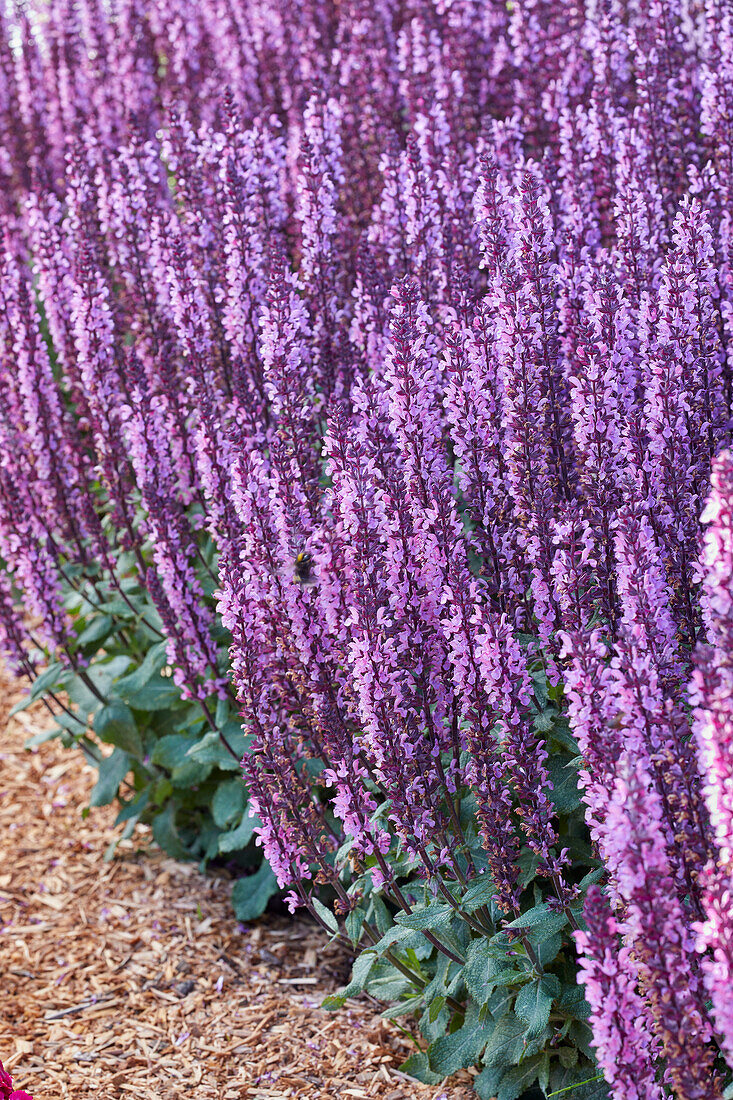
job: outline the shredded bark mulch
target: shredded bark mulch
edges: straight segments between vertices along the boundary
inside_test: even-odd
[[[278,1098],[380,1098],[384,1100],[470,1100],[469,1073],[433,1088],[417,1083],[396,1068],[413,1049],[410,1039],[379,1015],[379,1006],[361,999],[332,1014],[319,1008],[322,999],[348,979],[348,959],[326,943],[314,924],[269,915],[248,926],[237,924],[229,906],[230,880],[220,871],[202,874],[193,865],[178,863],[157,850],[145,828],[120,844],[111,863],[102,858],[115,833],[113,808],[96,809],[82,817],[96,773],[79,757],[54,741],[27,752],[24,741],[50,723],[41,706],[7,719],[22,689],[5,678],[0,683],[0,1058],[13,1075],[15,1087],[29,1090],[36,1100],[193,1097],[197,1100],[274,1100]]]

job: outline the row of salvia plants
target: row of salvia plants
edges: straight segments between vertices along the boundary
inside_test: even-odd
[[[733,14],[726,0],[4,0],[0,38],[0,633],[5,659],[52,715],[49,731],[100,769],[92,804],[116,802],[126,837],[142,822],[174,857],[229,863],[239,919],[255,918],[278,889],[355,952],[353,979],[330,1006],[367,989],[417,1038],[406,1069],[428,1083],[470,1066],[479,1097],[513,1100],[528,1089],[618,1100],[714,1100],[730,1093],[733,1058],[733,460],[728,447],[733,409]]]

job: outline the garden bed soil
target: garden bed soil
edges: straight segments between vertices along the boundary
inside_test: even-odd
[[[379,1016],[379,1006],[359,999],[335,1014],[319,1009],[320,1001],[348,978],[348,959],[305,920],[268,916],[248,926],[238,925],[229,906],[230,881],[221,871],[201,874],[194,865],[176,862],[157,849],[145,828],[120,845],[109,863],[102,858],[115,833],[113,808],[94,809],[82,816],[96,774],[78,754],[50,741],[29,753],[23,742],[50,723],[42,706],[7,717],[23,689],[2,677],[0,685],[0,1053],[18,1088],[26,1088],[37,1100],[133,1098],[143,1100],[191,1097],[197,1100],[272,1100],[289,1097],[400,1100],[469,1100],[468,1073],[438,1088],[421,1085],[397,1069],[413,1047],[409,1038]]]

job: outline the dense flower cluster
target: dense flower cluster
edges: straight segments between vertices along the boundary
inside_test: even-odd
[[[3,230],[0,329],[0,553],[9,573],[0,590],[0,641],[14,668],[31,672],[39,650],[76,662],[63,588],[80,575],[107,578],[125,599],[124,574],[136,573],[154,604],[177,685],[212,718],[211,704],[235,692],[252,746],[243,763],[264,851],[293,904],[313,905],[318,885],[329,885],[342,916],[359,904],[344,868],[364,869],[394,907],[410,912],[393,867],[398,853],[445,901],[478,870],[465,855],[466,830],[478,830],[498,912],[509,921],[521,913],[528,864],[556,912],[576,913],[581,888],[560,838],[542,710],[547,699],[570,720],[592,841],[606,868],[605,896],[590,892],[579,944],[599,1059],[618,1100],[660,1096],[662,1082],[682,1100],[713,1100],[723,1089],[715,1043],[733,1060],[733,466],[728,447],[733,413],[733,19],[725,2],[486,0],[232,0],[32,1],[2,15],[0,41],[0,214]],[[231,634],[230,682],[217,665],[216,618]],[[465,791],[474,798],[472,823],[459,813]],[[202,530],[216,549],[203,556]]]
[[[23,1090],[14,1090],[11,1076],[4,1068],[2,1062],[0,1062],[0,1100],[33,1100],[29,1093]]]

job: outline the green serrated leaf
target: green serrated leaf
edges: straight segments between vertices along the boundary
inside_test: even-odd
[[[251,816],[246,812],[240,823],[234,830],[220,835],[218,841],[218,851],[223,854],[242,850],[247,847],[254,834],[254,830],[261,824],[257,815]]]
[[[492,991],[493,985],[488,981],[495,964],[496,950],[484,939],[473,941],[468,948],[465,965],[463,969],[463,978],[469,993],[479,1004],[483,1003]]]
[[[490,1066],[484,1068],[480,1074],[474,1078],[473,1085],[474,1089],[480,1100],[494,1100],[497,1096],[501,1080],[506,1068],[502,1066]]]
[[[422,994],[411,997],[409,997],[389,1007],[379,1014],[382,1019],[396,1020],[407,1015],[413,1015],[423,1007],[424,1001]]]
[[[480,1059],[482,1051],[495,1032],[496,1026],[493,1019],[481,1024],[478,1017],[478,1012],[473,1005],[473,1011],[468,1012],[463,1026],[451,1034],[439,1037],[429,1048],[428,1055],[430,1068],[443,1077],[448,1076],[460,1069],[475,1065]]]
[[[536,1083],[547,1059],[547,1055],[539,1054],[531,1058],[525,1059],[519,1064],[506,1069],[502,1076],[497,1093],[498,1100],[515,1100]]]
[[[531,674],[535,685],[535,698],[539,706],[541,710],[546,707],[549,700],[546,672],[538,670]]]
[[[578,787],[578,775],[577,768],[563,756],[550,755],[547,764],[548,770],[553,786],[550,796],[558,814],[570,814],[580,806],[582,799],[581,793]]]
[[[152,823],[152,832],[155,840],[164,852],[176,859],[185,860],[193,858],[193,854],[181,840],[176,823],[177,805],[172,799],[168,803],[163,811],[155,816]]]
[[[541,733],[548,733],[552,728],[554,719],[557,713],[553,708],[549,708],[542,711],[534,718],[533,723],[535,730]]]
[[[524,1049],[525,1025],[516,1015],[508,1013],[497,1021],[483,1054],[483,1061],[485,1065],[500,1065],[509,1066],[515,1064],[521,1059]]]
[[[232,891],[232,903],[237,919],[244,922],[253,920],[263,914],[269,900],[278,890],[277,881],[268,863],[263,863],[254,874],[238,880],[235,884]]]
[[[526,1025],[528,1038],[533,1038],[540,1034],[548,1024],[552,1004],[554,999],[560,992],[561,986],[558,978],[554,975],[543,975],[542,977],[524,986],[517,995],[515,1003],[515,1012]]]
[[[385,903],[379,895],[373,894],[371,898],[371,903],[373,910],[373,914],[380,936],[384,936],[389,931],[393,924],[392,917]]]
[[[364,910],[360,907],[357,908],[348,913],[345,919],[345,926],[346,932],[353,946],[357,946],[360,941],[363,931],[363,923],[365,916]]]
[[[330,931],[335,935],[338,931],[338,921],[332,912],[317,898],[313,896],[311,903],[316,913]]]
[[[546,968],[553,962],[561,950],[565,942],[561,933],[558,932],[543,940],[534,947],[541,967]]]
[[[572,1068],[577,1064],[579,1055],[577,1048],[571,1046],[561,1045],[556,1048],[556,1054],[562,1066],[567,1069]]]
[[[485,874],[469,884],[461,899],[461,907],[465,912],[472,913],[480,907],[491,903],[496,895],[496,889],[489,874]]]
[[[39,674],[33,682],[30,689],[30,700],[35,700],[39,698],[48,690],[55,687],[63,688],[73,675],[73,671],[59,662],[51,662],[43,672]],[[16,707],[10,713],[15,713]]]
[[[218,786],[211,804],[211,810],[214,821],[219,828],[225,829],[236,819],[240,819],[246,803],[247,791],[243,780],[236,778],[223,782]],[[194,767],[198,766],[196,762],[192,762]]]
[[[403,927],[421,931],[426,930],[434,932],[449,931],[454,911],[450,905],[432,904],[426,906],[416,907],[409,913],[400,912],[395,917],[395,922]]]
[[[162,641],[150,647],[141,665],[131,673],[122,677],[116,684],[116,693],[134,709],[145,711],[164,709],[180,701],[180,692],[170,677],[161,677],[161,669],[167,664],[166,643]]]
[[[566,985],[562,990],[557,1002],[559,1007],[562,1011],[571,1015],[581,1020],[587,1020],[590,1016],[591,1009],[584,995],[584,990],[581,986],[573,985]]]
[[[377,958],[376,954],[372,950],[361,952],[354,962],[350,982],[339,992],[339,996],[345,999],[356,996],[364,990]]]
[[[400,1067],[400,1071],[408,1074],[422,1083],[435,1085],[440,1083],[443,1078],[432,1070],[429,1063],[428,1054],[422,1051],[414,1051]]]
[[[393,925],[386,932],[372,949],[378,955],[383,955],[385,951],[399,944],[403,948],[412,947],[424,941],[423,933]]]
[[[594,1050],[592,1046],[593,1035],[590,1027],[585,1022],[575,1019],[568,1030],[568,1039],[573,1042],[582,1053],[591,1061],[594,1057]]]
[[[81,648],[106,639],[113,629],[114,622],[111,616],[97,614],[77,638],[77,644]]]
[[[537,946],[566,927],[568,919],[565,914],[551,911],[545,903],[534,907],[507,924],[505,928],[519,928],[526,929],[526,935],[533,946]]]
[[[609,1089],[602,1075],[594,1070],[594,1064],[586,1061],[583,1065],[578,1065],[568,1069],[556,1064],[550,1075],[550,1087],[552,1091],[547,1093],[547,1097],[559,1097],[559,1100],[609,1100]]]
[[[177,767],[191,762],[188,758],[188,751],[196,742],[195,736],[176,733],[166,735],[160,738],[155,745],[151,754],[151,759],[153,763],[171,772]]]
[[[115,699],[104,706],[97,712],[94,718],[93,728],[100,740],[115,745],[131,755],[140,758],[144,755],[142,741],[138,728],[131,710],[125,703]]]
[[[516,994],[516,991],[503,986],[496,989],[492,994],[487,1003],[491,1015],[497,1020],[502,1019],[507,1013],[511,1011]]]
[[[203,764],[210,764],[217,767],[221,770],[235,772],[241,770],[239,761],[248,750],[253,740],[252,736],[245,736],[241,729],[229,731],[227,739],[236,755],[232,756],[216,731],[210,730],[190,747],[187,754],[191,760]]]
[[[110,756],[103,758],[98,765],[99,777],[90,795],[90,806],[97,807],[110,804],[116,798],[120,785],[130,769],[131,763],[129,756],[121,749],[115,748]]]

